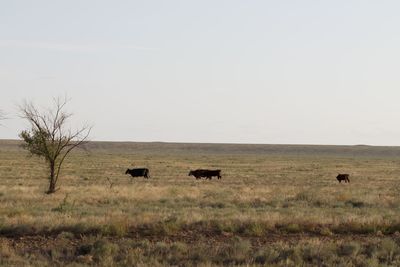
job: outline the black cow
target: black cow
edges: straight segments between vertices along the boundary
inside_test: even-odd
[[[346,184],[347,182],[350,183],[349,176],[349,174],[337,174],[339,175],[335,178],[339,181],[340,184],[342,180],[344,180]]]
[[[221,174],[221,170],[212,170],[202,169],[198,169],[193,171],[191,170],[188,175],[189,176],[193,176],[197,179],[201,179],[203,177],[210,180],[215,176],[219,178],[217,179],[221,179],[222,178]]]
[[[127,169],[125,173],[125,174],[129,174],[133,177],[139,177],[150,178],[149,171],[149,169],[145,168],[135,168],[133,169]]]

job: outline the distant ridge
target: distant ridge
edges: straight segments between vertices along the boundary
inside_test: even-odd
[[[157,142],[119,142],[97,141],[91,141],[86,146],[87,150],[93,153],[141,154],[227,154],[238,155],[243,154],[266,155],[281,155],[304,156],[321,156],[344,157],[349,157],[353,158],[360,157],[385,158],[400,158],[400,147],[360,145],[349,146],[341,145],[297,145],[269,144],[224,144],[202,143],[179,143]],[[0,152],[23,151],[20,145],[23,144],[18,140],[0,140]]]

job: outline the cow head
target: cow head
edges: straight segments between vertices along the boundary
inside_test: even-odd
[[[188,176],[192,176],[193,175],[193,171],[190,171],[188,175]]]
[[[127,169],[125,173],[126,174],[128,174],[130,170],[131,169]]]
[[[348,176],[348,174],[338,174],[339,175],[335,178],[340,179],[341,179],[345,180]]]

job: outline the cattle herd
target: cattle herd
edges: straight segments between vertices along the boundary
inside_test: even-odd
[[[196,169],[198,170],[191,170],[188,175],[189,176],[194,176],[197,180],[203,178],[210,180],[213,178],[211,177],[216,177],[220,180],[222,178],[221,174],[221,170]],[[130,174],[133,178],[136,177],[143,177],[147,179],[150,178],[150,173],[148,168],[136,168],[130,169],[128,168],[125,173],[126,174]],[[339,181],[340,184],[342,180],[346,183],[350,183],[349,176],[349,174],[337,174],[339,175],[335,178]]]
[[[202,169],[198,169],[193,171],[192,170],[189,172],[189,176],[193,176],[197,179],[199,179],[203,178],[211,180],[213,178],[211,177],[216,177],[220,180],[222,178],[221,174],[221,170],[212,170]],[[130,174],[133,178],[136,177],[143,177],[147,179],[150,178],[150,173],[148,168],[138,168],[130,169],[128,168],[125,173],[126,174]]]

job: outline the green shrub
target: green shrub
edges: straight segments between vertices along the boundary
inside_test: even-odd
[[[94,242],[93,247],[92,254],[93,252],[93,259],[98,262],[100,262],[103,264],[107,265],[107,263],[112,263],[113,261],[113,256],[117,253],[118,249],[118,245],[110,242],[106,239],[101,239]]]
[[[333,234],[331,230],[327,227],[322,227],[321,229],[320,227],[319,233],[320,235],[325,236],[332,236]]]
[[[57,235],[57,238],[62,239],[70,239],[70,240],[74,238],[76,236],[72,233],[67,231],[63,231]]]
[[[123,220],[113,220],[113,221],[102,227],[102,234],[107,236],[111,236],[122,237],[126,235],[128,231],[128,225],[127,221]]]
[[[193,264],[197,265],[201,263],[206,263],[207,261],[211,261],[214,255],[211,254],[210,251],[209,247],[208,247],[203,244],[198,244],[200,245],[196,245],[194,249],[192,249],[189,251],[188,260],[192,262]]]
[[[251,244],[248,240],[244,240],[238,237],[236,237],[232,239],[231,244],[223,248],[222,249],[219,254],[220,260],[222,262],[225,264],[231,264],[229,263],[237,264],[241,264],[245,263],[245,262],[248,257],[251,250]]]
[[[343,256],[347,256],[354,257],[360,250],[360,244],[355,242],[349,242],[351,243],[346,243],[339,246],[337,251],[338,255]]]
[[[295,223],[291,223],[287,225],[283,228],[287,233],[300,233],[302,230],[299,224]]]
[[[165,234],[169,235],[172,234],[173,234],[179,231],[181,227],[181,223],[178,221],[177,217],[173,216],[163,222],[164,230]]]
[[[279,249],[280,251],[279,256],[279,260],[280,262],[284,262],[287,264],[285,265],[294,266],[298,266],[303,264],[301,248],[296,246],[294,247],[280,247]]]
[[[279,251],[278,251],[274,248],[270,246],[268,246],[263,249],[259,250],[256,254],[254,259],[255,263],[264,265],[267,264],[272,264],[276,262],[279,257]]]
[[[244,234],[251,236],[255,236],[260,237],[264,235],[265,233],[265,228],[263,224],[262,223],[252,222],[246,225],[244,230]]]
[[[392,263],[395,259],[400,258],[400,248],[397,243],[394,240],[387,238],[383,240],[382,240],[379,246],[377,257],[378,257],[380,261],[390,263]]]

